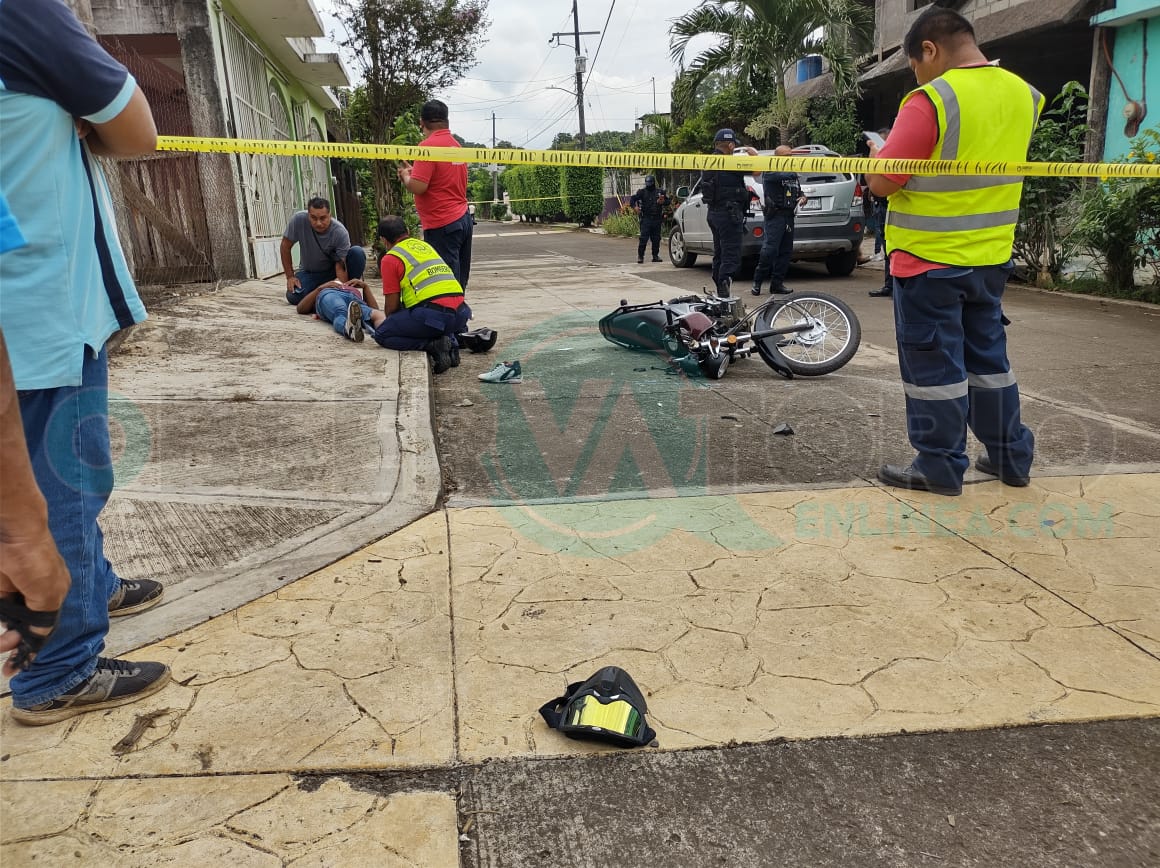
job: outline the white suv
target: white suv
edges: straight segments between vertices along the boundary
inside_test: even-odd
[[[796,211],[792,260],[797,261],[822,261],[833,276],[847,276],[854,271],[865,230],[861,189],[850,173],[821,171],[798,173],[803,193],[809,200]],[[680,268],[694,265],[699,255],[712,256],[712,235],[707,222],[707,209],[695,184],[692,191],[682,187],[677,190],[677,198],[683,200],[674,213],[674,224],[669,237],[669,257],[673,265]],[[746,185],[757,198],[751,202],[742,243],[742,272],[749,275],[754,268],[763,240],[762,190],[760,181],[747,174]],[[805,145],[794,149],[794,155],[839,156],[823,146]],[[774,151],[759,151],[762,156],[772,156]]]

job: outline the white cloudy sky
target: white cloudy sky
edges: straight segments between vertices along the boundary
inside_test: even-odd
[[[488,40],[477,56],[479,62],[455,88],[436,95],[451,107],[451,130],[469,141],[490,143],[492,132],[491,114],[496,113],[496,138],[529,148],[548,147],[557,132],[578,132],[575,98],[569,93],[546,89],[552,85],[575,91],[573,39],[549,44],[551,33],[573,30],[571,0],[490,0]],[[580,30],[603,31],[603,45],[600,36],[581,37],[582,50],[589,58],[589,78],[585,88],[586,130],[632,130],[636,118],[653,110],[653,81],[655,77],[656,111],[669,111],[674,68],[669,58],[669,22],[700,4],[698,0],[579,0]],[[330,0],[315,0],[329,34],[339,25],[328,13]],[[351,73],[357,75],[355,63],[346,63]],[[703,44],[699,41],[692,45],[694,52]]]

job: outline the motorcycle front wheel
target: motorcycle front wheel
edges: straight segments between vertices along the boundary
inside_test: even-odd
[[[703,358],[699,360],[699,366],[702,373],[707,379],[719,380],[724,377],[730,363],[730,354],[726,351],[722,350],[715,354],[708,354]]]
[[[861,335],[860,323],[852,309],[842,300],[822,292],[800,292],[783,301],[770,303],[760,310],[755,319],[755,331],[761,331],[805,324],[810,326],[809,330],[766,337],[755,342],[758,352],[771,368],[782,366],[801,376],[819,376],[835,372],[851,360],[859,347]]]

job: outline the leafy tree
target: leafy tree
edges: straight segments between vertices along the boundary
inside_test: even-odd
[[[335,9],[347,36],[339,42],[355,57],[363,74],[362,88],[366,104],[361,110],[358,127],[364,141],[384,144],[389,131],[396,134],[396,121],[405,110],[422,102],[431,92],[454,85],[475,63],[475,54],[482,44],[487,25],[487,0],[336,0]],[[375,160],[373,166],[376,207],[379,214],[395,212],[400,196],[393,166],[387,161]]]
[[[568,132],[558,132],[549,147],[549,150],[576,150],[578,147],[578,140],[576,136]]]
[[[702,5],[675,20],[670,32],[671,59],[682,65],[687,47],[694,38],[708,33],[718,37],[716,44],[697,55],[679,77],[672,96],[685,114],[690,114],[697,86],[712,72],[733,73],[754,92],[772,93],[770,128],[777,128],[780,140],[789,142],[791,114],[783,83],[796,62],[805,55],[818,54],[829,64],[838,96],[858,92],[856,56],[870,45],[874,26],[873,9],[856,0],[703,0]]]
[[[862,138],[862,126],[858,118],[854,101],[832,97],[814,97],[807,100],[805,125],[808,143],[825,145],[836,153],[845,155],[855,153]]]

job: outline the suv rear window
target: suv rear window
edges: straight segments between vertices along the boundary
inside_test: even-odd
[[[803,174],[800,176],[803,183],[834,183],[852,180],[852,175],[841,173],[830,173],[828,174]]]

